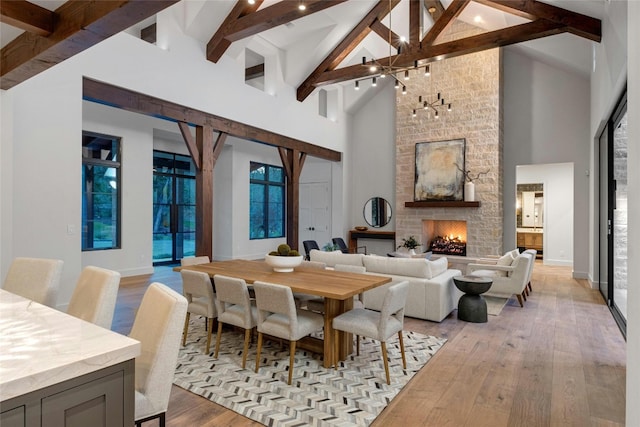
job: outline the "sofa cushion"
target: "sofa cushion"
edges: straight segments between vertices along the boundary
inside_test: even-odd
[[[326,252],[314,249],[310,251],[310,260],[313,261],[323,262],[329,267],[333,267],[337,264],[354,265],[359,266],[363,266],[363,260],[364,254],[346,254],[339,251]]]
[[[445,272],[448,266],[448,262],[446,258],[441,258],[435,261],[430,261],[423,258],[407,258],[385,257],[371,255],[363,256],[363,263],[367,271],[371,273],[394,275],[430,279]]]
[[[426,261],[430,269],[430,276],[427,278],[433,278],[445,272],[448,268],[448,261],[446,257],[443,257],[433,261]]]
[[[521,254],[520,253],[520,252],[518,248],[517,248],[508,252],[512,257],[514,259]]]

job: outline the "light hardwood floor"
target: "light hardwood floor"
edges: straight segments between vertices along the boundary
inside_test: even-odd
[[[394,426],[480,427],[521,426],[624,426],[625,408],[626,343],[598,291],[590,289],[586,281],[572,279],[570,268],[544,266],[538,261],[535,267],[532,283],[534,290],[522,309],[513,297],[498,316],[490,316],[487,324],[475,324],[458,321],[455,311],[440,323],[405,318],[405,329],[447,338],[448,342],[410,382],[374,422],[373,427]],[[257,426],[261,425],[174,385],[167,415],[167,426],[241,426]],[[148,284],[156,280],[181,291],[181,277],[169,268],[157,268],[152,277],[123,278],[121,285],[113,327],[117,332],[128,333],[137,307]],[[156,421],[145,423],[146,427],[157,427]]]

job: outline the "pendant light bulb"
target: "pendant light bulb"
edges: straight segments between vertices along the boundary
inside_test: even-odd
[[[407,91],[406,85],[405,87],[403,84],[402,90],[402,94],[405,95],[406,95]]]
[[[400,84],[398,80],[396,80],[395,83],[394,87],[397,89],[401,88],[400,87]]]
[[[417,114],[415,109],[413,109],[412,117],[416,117]]]
[[[409,80],[409,71],[407,70],[405,70],[404,75],[404,80]]]
[[[375,87],[377,86],[377,81],[376,77],[373,77],[372,80],[372,86]]]
[[[359,90],[359,81],[356,81],[355,84],[355,88],[353,89],[358,90]]]
[[[425,76],[428,77],[430,76],[430,65],[426,65],[425,70]]]
[[[452,106],[453,105],[449,104],[448,105],[447,111],[451,112],[452,110]]]

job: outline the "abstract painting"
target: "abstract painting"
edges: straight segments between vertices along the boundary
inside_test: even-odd
[[[415,172],[414,201],[463,201],[464,177],[462,172],[465,167],[465,139],[456,139],[443,141],[417,143],[415,153]]]

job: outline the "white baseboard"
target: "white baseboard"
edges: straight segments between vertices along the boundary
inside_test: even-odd
[[[573,261],[569,260],[560,260],[546,259],[546,257],[543,261],[544,266],[545,265],[554,266],[565,266],[572,267],[573,265]]]
[[[122,277],[128,277],[142,275],[153,274],[154,270],[153,266],[149,266],[147,267],[140,267],[128,269],[121,270],[119,271]]]

